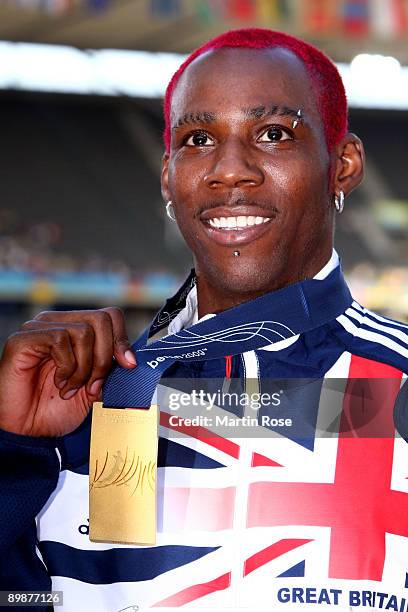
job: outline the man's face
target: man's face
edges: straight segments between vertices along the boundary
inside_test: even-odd
[[[233,293],[263,293],[314,275],[328,260],[331,252],[333,228],[333,205],[329,187],[330,160],[324,137],[324,131],[313,88],[304,66],[296,56],[283,49],[256,50],[227,48],[207,53],[196,59],[184,72],[173,95],[171,114],[172,137],[169,157],[165,158],[162,184],[164,196],[172,200],[179,227],[194,256],[197,273],[209,286]],[[296,113],[300,108],[302,117],[297,126],[293,127]]]

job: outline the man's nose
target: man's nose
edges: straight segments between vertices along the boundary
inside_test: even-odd
[[[263,173],[253,156],[245,144],[238,140],[230,141],[218,146],[217,151],[214,157],[212,166],[204,178],[205,183],[212,189],[240,187],[255,187],[261,185],[264,179]]]

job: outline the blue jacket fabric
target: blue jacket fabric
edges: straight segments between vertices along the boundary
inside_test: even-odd
[[[61,541],[44,538],[41,532],[41,515],[71,481],[78,482],[89,473],[90,415],[75,432],[58,439],[33,438],[0,431],[0,577],[0,590],[20,590],[51,591],[54,577],[60,576],[82,584],[106,586],[118,583],[140,583],[151,580],[159,575],[190,564],[213,553],[218,547],[211,541],[192,546],[175,542],[154,547],[89,546],[88,530],[87,499],[77,498],[73,487],[72,507],[83,506],[70,526],[78,542],[84,542],[83,546],[73,547]],[[321,379],[348,354],[391,366],[403,372],[403,382],[408,371],[408,326],[371,313],[355,302],[344,314],[327,324],[299,336],[292,342],[277,347],[258,350],[254,356],[260,378],[294,378]],[[183,470],[215,470],[224,467],[216,457],[180,443],[175,439],[160,437],[159,442],[158,469],[179,468]],[[185,364],[175,363],[166,374],[166,378],[223,378],[225,374],[225,359],[217,359]],[[244,379],[247,374],[244,356],[238,355],[232,358],[231,378]],[[399,415],[399,427],[404,430],[405,413],[403,405]],[[70,595],[66,590],[64,597],[67,602]],[[118,606],[106,609],[117,610],[122,609]],[[62,609],[74,609],[67,604]],[[340,375],[347,377],[346,370]],[[95,610],[103,609],[96,604]]]

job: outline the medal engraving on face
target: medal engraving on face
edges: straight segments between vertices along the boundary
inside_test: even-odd
[[[93,404],[93,410],[89,472],[90,532],[90,540],[97,542],[107,542],[146,545],[154,545],[156,541],[156,485],[158,434],[158,406],[153,404],[149,409],[123,409],[103,407],[102,403],[98,402]]]

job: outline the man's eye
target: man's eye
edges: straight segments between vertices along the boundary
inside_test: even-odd
[[[281,142],[287,140],[292,139],[288,132],[282,128],[278,126],[271,126],[264,132],[261,135],[258,139],[258,142]]]
[[[204,132],[196,132],[188,137],[184,144],[188,146],[200,147],[213,145],[214,143],[213,139],[209,135]]]

